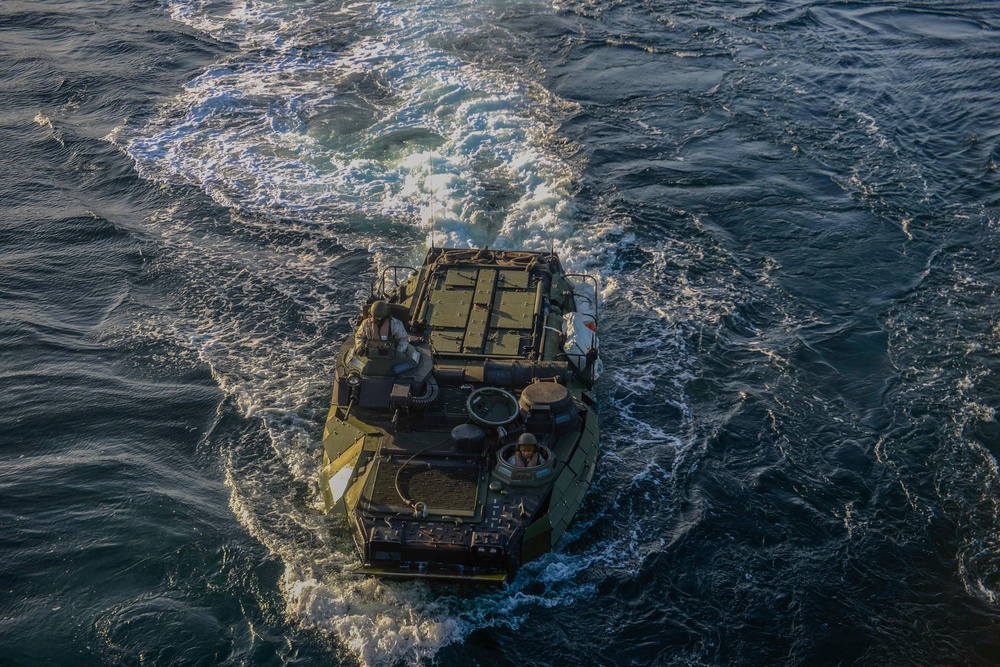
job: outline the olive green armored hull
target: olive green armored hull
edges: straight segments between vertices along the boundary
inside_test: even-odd
[[[343,345],[336,364],[332,405],[324,430],[323,498],[329,515],[343,520],[352,534],[360,560],[358,573],[400,577],[420,577],[501,583],[515,574],[520,565],[551,550],[569,525],[591,482],[598,453],[597,408],[591,388],[600,368],[597,346],[597,285],[590,277],[565,275],[557,257],[549,253],[477,250],[432,249],[420,268],[390,267],[373,287],[370,301],[387,300],[392,316],[404,322],[410,341],[403,353],[390,343],[366,345],[358,351],[352,338]],[[541,453],[539,465],[522,468],[510,462],[519,435],[534,434]]]

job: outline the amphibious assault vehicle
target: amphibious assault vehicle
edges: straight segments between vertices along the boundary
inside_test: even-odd
[[[551,550],[567,527],[590,485],[598,454],[598,420],[593,385],[600,371],[597,336],[599,288],[594,277],[565,273],[555,253],[432,248],[419,268],[388,266],[375,281],[359,325],[373,304],[404,324],[408,338],[397,345],[390,340],[348,340],[337,355],[332,404],[324,429],[321,485],[326,511],[347,521],[361,561],[355,573],[501,583],[513,576],[522,564]],[[519,466],[514,449],[526,433],[537,443],[537,465]]]

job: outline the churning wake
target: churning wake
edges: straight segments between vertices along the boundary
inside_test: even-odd
[[[518,71],[517,63],[494,62],[499,38],[488,26],[503,6],[423,1],[399,3],[273,2],[170,2],[167,6],[175,18],[239,48],[239,54],[211,67],[188,84],[183,94],[140,132],[127,139],[126,148],[146,178],[196,185],[228,208],[313,222],[340,224],[356,241],[381,239],[387,230],[440,245],[543,248],[554,242],[563,253],[585,252],[572,220],[571,196],[576,177],[572,147],[555,136],[558,123],[575,109]]]
[[[600,266],[611,244],[615,225],[575,219],[572,201],[582,165],[576,147],[557,136],[560,121],[576,109],[531,79],[532,63],[500,58],[507,35],[496,27],[505,5],[424,0],[382,3],[170,0],[165,6],[175,19],[236,48],[232,56],[209,67],[154,116],[125,124],[109,137],[131,156],[144,179],[201,190],[232,215],[229,221],[210,220],[181,204],[149,221],[170,271],[184,276],[176,308],[134,336],[167,335],[200,357],[237,410],[253,424],[263,423],[265,437],[252,425],[234,441],[221,442],[233,510],[246,528],[283,562],[286,612],[293,621],[326,637],[365,664],[423,661],[480,626],[520,624],[525,609],[566,604],[593,593],[594,583],[579,573],[596,563],[627,568],[635,554],[619,547],[619,538],[531,563],[512,588],[475,596],[445,595],[422,584],[356,579],[342,573],[355,562],[350,541],[321,515],[318,498],[319,425],[328,406],[332,360],[375,264],[418,262],[427,244],[556,250],[574,269]],[[564,540],[571,544],[587,525],[584,519]]]

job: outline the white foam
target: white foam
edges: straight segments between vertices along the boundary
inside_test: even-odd
[[[465,623],[434,603],[434,596],[426,587],[418,585],[391,586],[374,579],[348,579],[331,582],[315,579],[289,568],[285,577],[286,600],[290,611],[304,626],[334,634],[366,665],[394,664],[402,660],[412,664],[418,664],[434,655],[440,647],[461,639],[469,631]]]
[[[171,0],[167,7],[176,19],[243,47],[244,53],[203,73],[149,125],[117,136],[147,178],[198,185],[224,206],[318,222],[361,215],[388,219],[413,228],[415,238],[431,238],[439,245],[542,249],[553,243],[571,266],[601,253],[603,229],[592,228],[591,238],[580,241],[571,201],[578,170],[568,157],[574,149],[554,140],[559,121],[576,109],[513,70],[485,69],[447,46],[477,32],[496,8],[478,3],[434,1],[345,5],[324,17],[349,22],[357,39],[335,50],[313,3],[253,2],[202,2]],[[371,241],[362,231],[359,241]]]
[[[571,204],[580,166],[571,160],[575,149],[556,139],[559,122],[576,109],[515,69],[485,68],[454,44],[470,43],[502,5],[434,0],[336,5],[328,2],[167,0],[173,18],[239,47],[239,55],[208,68],[144,125],[119,127],[109,138],[128,152],[146,179],[197,186],[222,205],[241,212],[246,235],[188,220],[181,211],[167,211],[148,226],[174,272],[188,277],[174,309],[126,334],[136,339],[166,336],[208,365],[219,387],[248,419],[262,422],[272,455],[260,460],[255,433],[228,448],[227,473],[233,513],[285,566],[283,591],[290,620],[329,635],[367,664],[421,663],[479,626],[518,625],[531,608],[571,604],[593,594],[593,584],[577,581],[578,575],[608,554],[600,544],[594,557],[554,553],[528,566],[512,587],[468,599],[441,595],[423,584],[360,579],[344,573],[356,561],[351,544],[317,513],[320,448],[316,424],[328,404],[329,380],[338,340],[315,339],[309,332],[354,316],[358,296],[330,283],[331,266],[319,243],[332,237],[349,248],[368,248],[379,265],[419,262],[425,237],[440,245],[543,249],[553,245],[567,266],[580,270],[600,266],[611,247],[605,239],[613,224],[589,224],[583,235]],[[413,246],[404,258],[384,246],[386,224],[409,231]],[[299,504],[288,497],[288,477],[309,489],[316,503]],[[294,302],[303,325],[291,328],[277,314]],[[524,592],[531,580],[543,584],[544,594]]]

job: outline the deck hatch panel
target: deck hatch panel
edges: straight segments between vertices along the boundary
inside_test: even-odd
[[[439,278],[436,289],[471,289],[476,285],[477,279],[478,269],[461,269],[453,268],[448,270],[442,278]]]
[[[464,330],[458,329],[436,329],[430,333],[430,342],[435,352],[444,353],[459,353],[462,349],[464,338]]]
[[[504,289],[518,290],[523,291],[528,289],[530,274],[522,270],[500,270],[498,280],[498,287]]]
[[[481,351],[487,334],[487,326],[493,302],[495,285],[497,280],[497,270],[481,270],[479,273],[471,310],[468,321],[468,327],[464,347],[466,351]]]
[[[531,293],[508,291],[500,290],[494,306],[490,324],[491,328],[520,329],[529,329],[533,326],[535,294]]]
[[[458,295],[441,292],[435,292],[430,296],[426,316],[427,323],[432,327],[460,328],[464,329],[467,324],[472,295],[472,290],[465,290],[466,294]]]
[[[523,344],[530,344],[530,337],[525,341],[521,330],[499,330],[492,333],[486,344],[485,353],[494,356],[519,356]]]
[[[482,470],[478,462],[456,461],[446,461],[419,456],[407,462],[410,456],[394,456],[381,459],[371,491],[371,509],[378,511],[396,511],[401,508],[408,511],[395,486],[398,472],[399,490],[412,501],[425,503],[429,511],[436,514],[447,514],[459,516],[472,516],[476,510]]]

